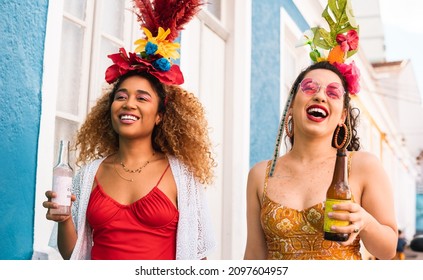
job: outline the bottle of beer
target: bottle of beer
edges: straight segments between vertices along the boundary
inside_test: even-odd
[[[349,233],[340,233],[331,231],[330,229],[332,225],[339,226],[348,226],[350,221],[342,221],[329,218],[327,214],[330,212],[333,212],[332,207],[335,204],[351,201],[351,191],[349,187],[348,178],[348,165],[346,153],[346,149],[342,148],[337,150],[337,154],[334,172],[333,176],[332,181],[327,191],[325,204],[324,227],[324,239],[334,241],[346,241],[349,237]]]
[[[69,141],[61,140],[59,150],[59,157],[57,165],[53,169],[53,190],[56,194],[56,198],[52,198],[52,202],[58,203],[59,208],[55,209],[50,209],[50,213],[56,215],[70,215],[71,211],[71,191],[72,183],[73,171],[69,164]]]

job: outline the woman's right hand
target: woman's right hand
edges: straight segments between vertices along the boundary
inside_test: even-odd
[[[70,218],[72,216],[70,215],[53,215],[50,213],[50,209],[54,209],[58,208],[58,205],[50,200],[56,196],[56,193],[50,190],[45,192],[45,196],[46,196],[48,200],[43,202],[43,204],[42,204],[44,208],[47,208],[46,218],[49,220],[51,220],[57,222],[63,222]],[[77,196],[73,195],[71,197],[71,202],[75,201]]]

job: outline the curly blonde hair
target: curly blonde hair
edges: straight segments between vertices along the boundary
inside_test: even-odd
[[[213,169],[216,165],[211,148],[211,143],[208,133],[208,123],[205,117],[205,110],[197,97],[178,86],[173,85],[169,86],[161,83],[154,77],[146,73],[138,73],[130,72],[119,79],[114,85],[113,89],[108,91],[99,98],[96,104],[91,110],[77,134],[75,148],[79,151],[77,163],[80,164],[118,152],[119,146],[118,134],[114,131],[111,121],[111,105],[116,91],[124,80],[131,76],[137,75],[148,79],[159,96],[159,113],[162,113],[162,121],[154,128],[152,136],[152,145],[155,150],[176,157],[184,163],[198,180],[201,184],[211,184],[214,178]]]

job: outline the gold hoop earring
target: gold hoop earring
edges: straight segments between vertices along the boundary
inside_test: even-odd
[[[339,149],[343,148],[347,141],[348,137],[348,130],[346,125],[344,123],[338,125],[336,130],[335,133],[334,140],[334,144],[337,149]],[[339,133],[341,129],[341,127],[343,128],[345,132],[343,140],[341,144],[338,144],[338,139]]]
[[[292,138],[294,134],[293,127],[293,117],[291,115],[287,115],[286,119],[285,120],[285,129],[286,135],[290,138]],[[291,131],[290,129],[291,127]]]

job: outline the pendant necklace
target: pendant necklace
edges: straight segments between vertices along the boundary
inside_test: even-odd
[[[129,182],[134,182],[134,179],[133,178],[129,178],[129,179],[122,176],[118,171],[116,167],[117,164],[116,159],[113,164],[114,169],[117,175],[122,179]]]
[[[155,156],[155,152],[154,150],[153,154],[150,159],[145,162],[142,166],[134,170],[128,169],[122,161],[120,161],[120,164],[125,172],[130,173],[141,173],[141,172],[151,161],[154,157]],[[113,165],[115,171],[120,178],[126,181],[130,182],[134,182],[134,179],[132,178],[127,178],[120,174],[116,168],[117,162],[118,157],[117,156]]]

